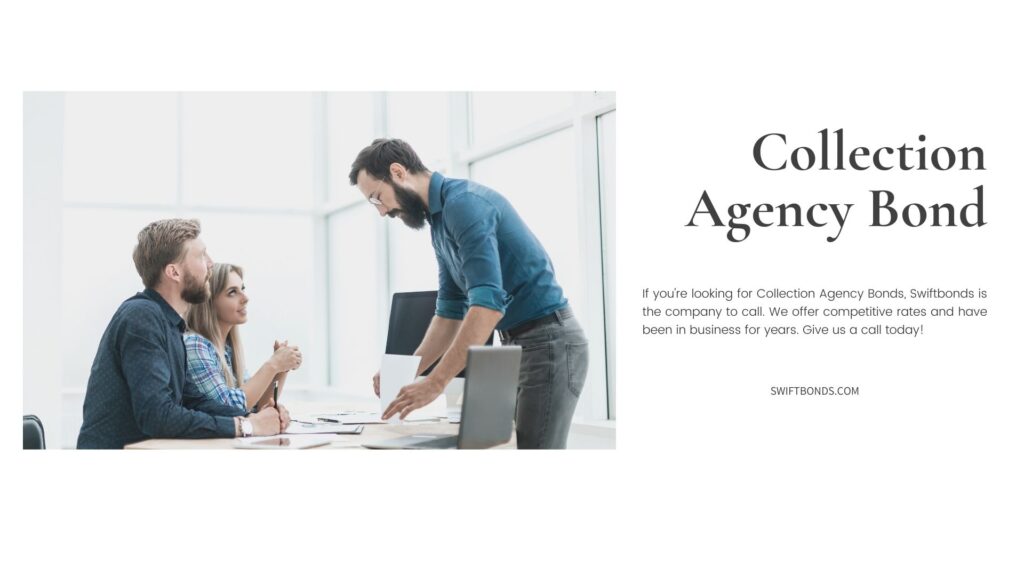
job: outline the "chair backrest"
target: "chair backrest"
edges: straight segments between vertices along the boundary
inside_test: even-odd
[[[41,421],[37,416],[31,415],[25,415],[23,418],[23,449],[45,449],[45,438],[44,429]]]

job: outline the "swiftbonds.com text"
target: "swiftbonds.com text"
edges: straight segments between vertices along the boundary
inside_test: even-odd
[[[791,386],[785,387],[771,386],[771,396],[855,396],[859,395],[859,387],[813,387]]]

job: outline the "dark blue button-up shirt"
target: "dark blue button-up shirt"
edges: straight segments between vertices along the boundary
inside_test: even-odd
[[[543,247],[508,201],[495,191],[472,181],[448,178],[434,171],[429,184],[429,204],[432,242],[438,262],[439,284],[436,314],[445,318],[462,319],[469,306],[480,306],[501,312],[505,315],[497,325],[497,330],[507,330],[565,307],[568,303],[557,281],[551,261]]]
[[[102,338],[91,370],[83,410],[83,422],[78,439],[77,448],[117,448],[149,438],[193,438],[234,437],[235,426],[232,416],[245,415],[245,411],[210,400],[186,386],[186,355],[183,340],[185,321],[156,291],[148,289],[125,301],[114,314]]]

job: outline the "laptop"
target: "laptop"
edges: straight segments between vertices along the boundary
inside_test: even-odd
[[[475,346],[469,348],[466,372],[466,378],[459,431],[458,435],[418,434],[364,444],[365,448],[386,449],[477,449],[488,448],[509,442],[512,434],[522,348],[518,346],[489,347],[485,346]]]

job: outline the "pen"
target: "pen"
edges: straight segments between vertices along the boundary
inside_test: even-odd
[[[316,419],[322,422],[335,423],[340,423],[339,421],[334,419],[322,417],[319,417]]]
[[[275,380],[273,383],[274,388],[273,389],[273,400],[275,408],[277,408],[278,404],[278,382]]]

